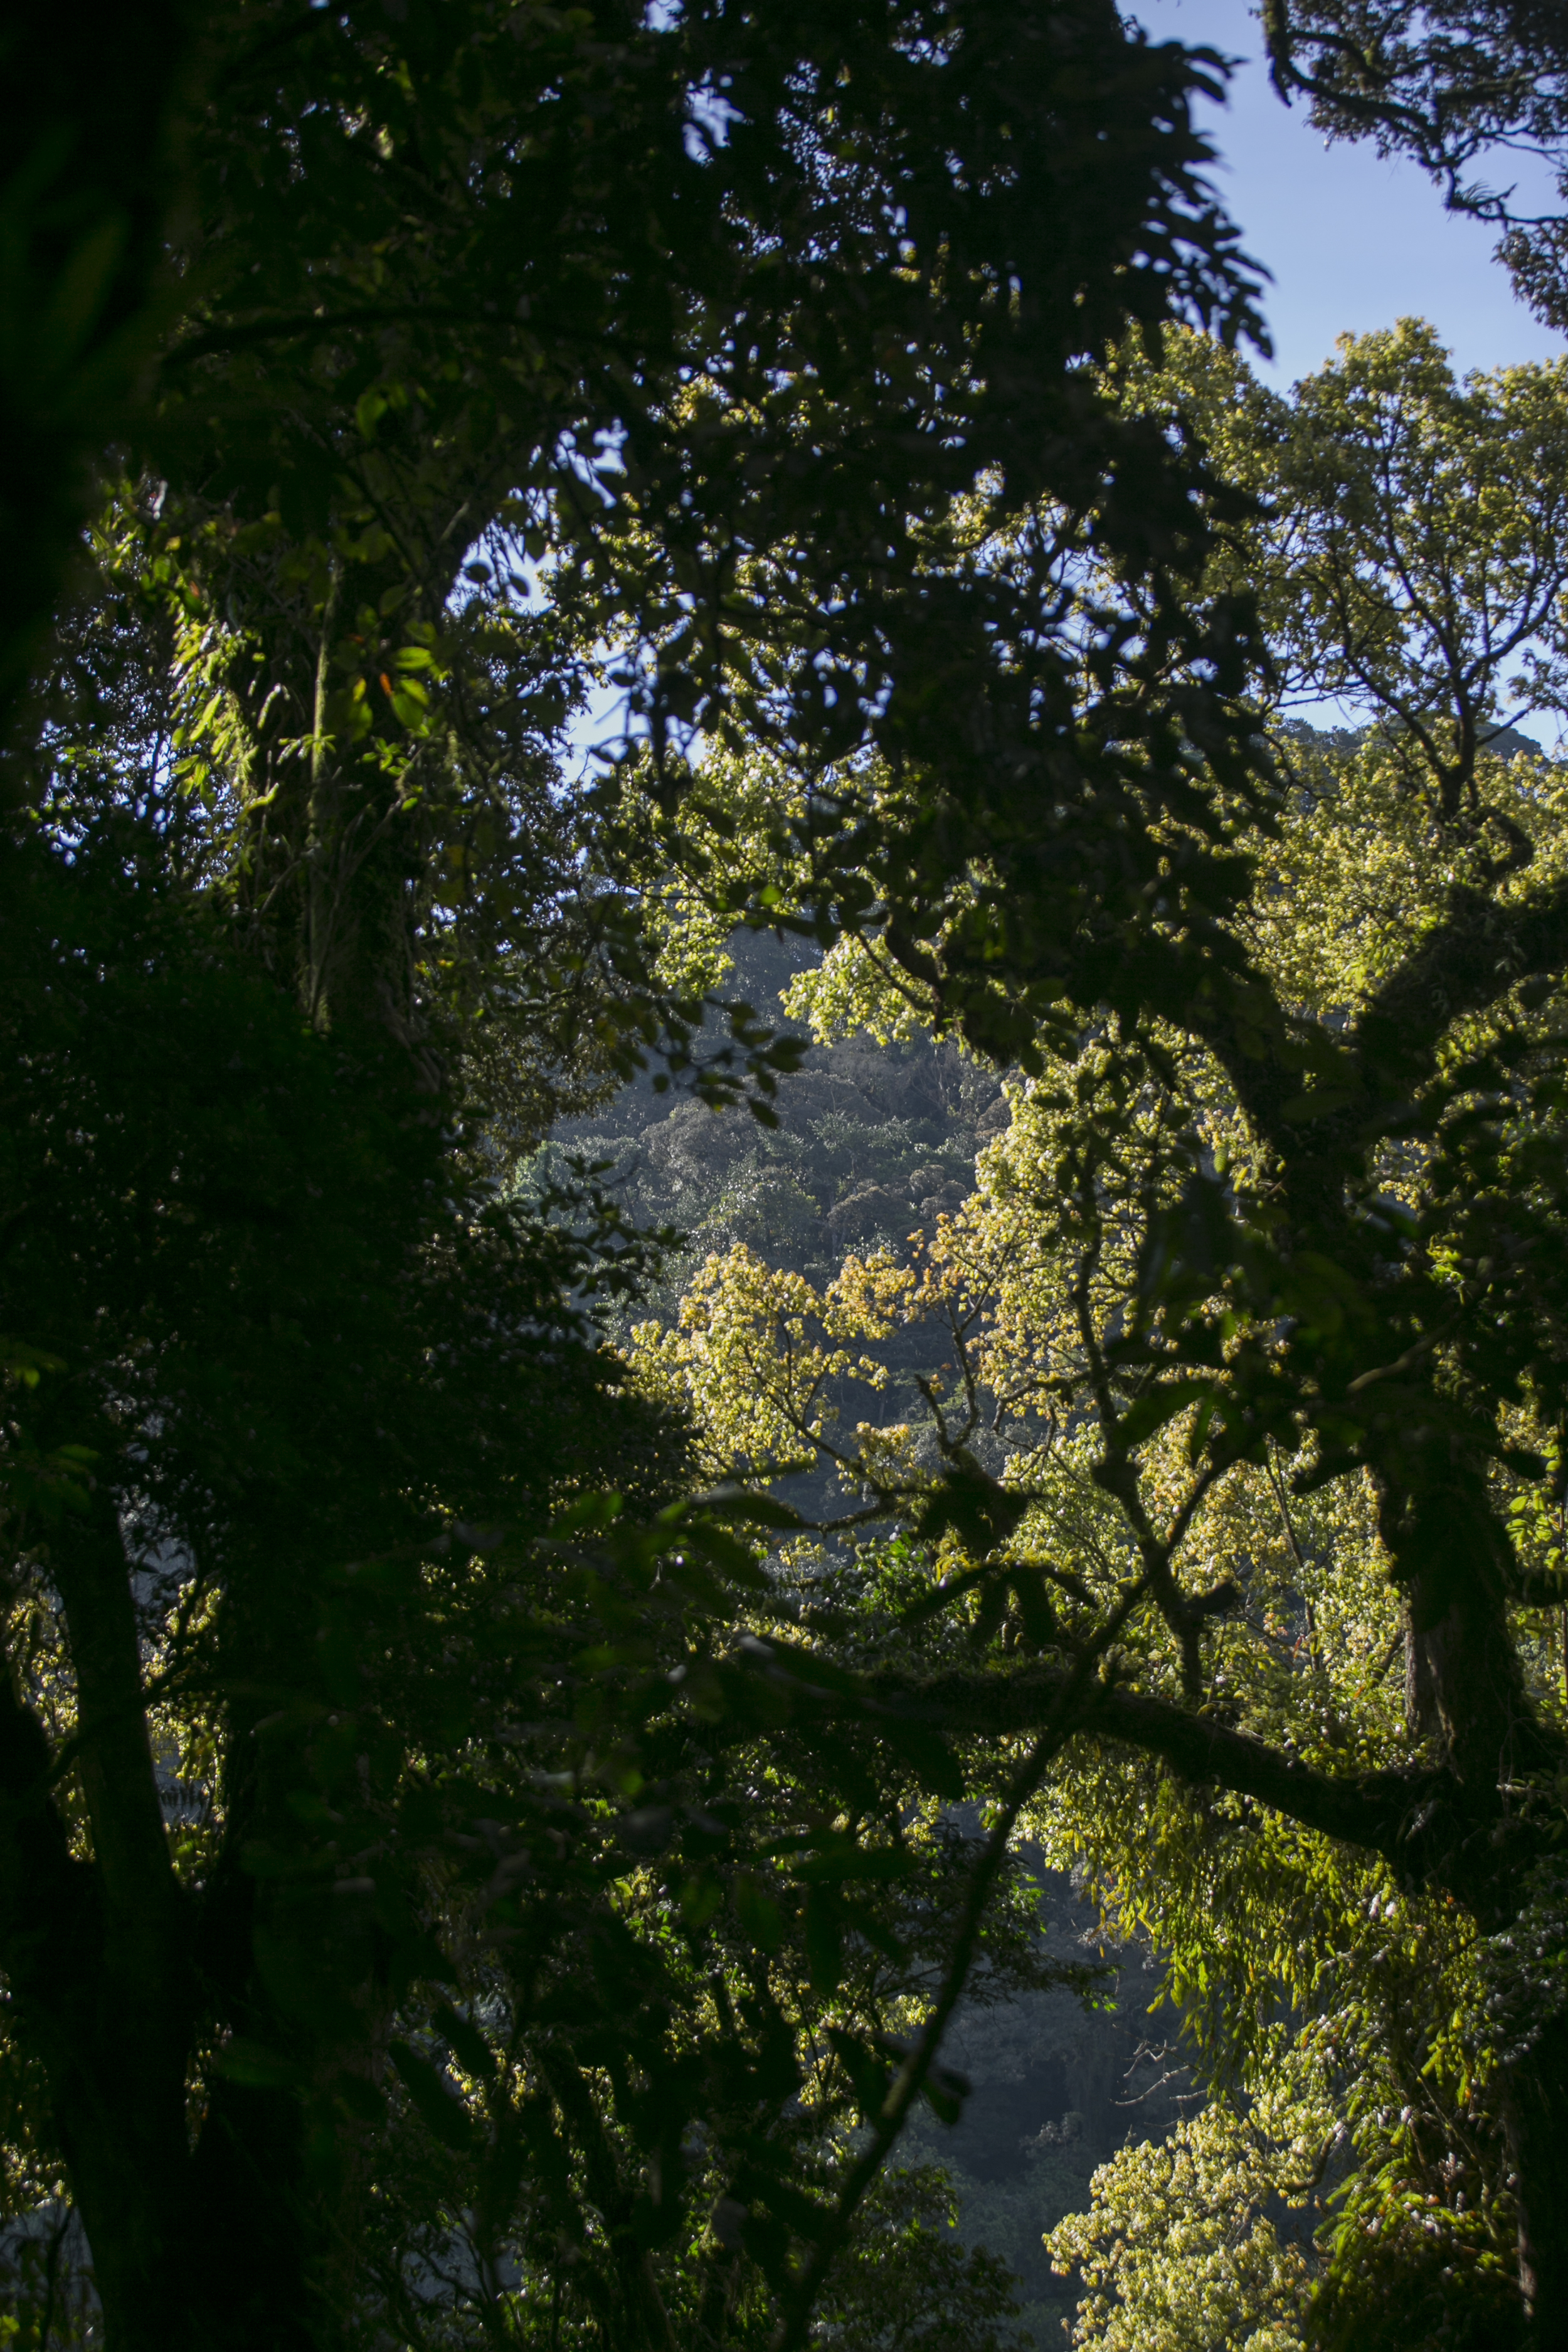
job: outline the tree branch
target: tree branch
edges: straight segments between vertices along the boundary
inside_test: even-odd
[[[1500,1803],[1481,1812],[1476,1795],[1445,1768],[1423,1766],[1346,1775],[1326,1773],[1243,1731],[1167,1701],[1102,1684],[1081,1697],[1075,1710],[1076,1736],[1104,1739],[1156,1757],[1194,1785],[1215,1784],[1268,1805],[1300,1824],[1384,1859],[1406,1877],[1446,1887],[1470,1906],[1489,1907],[1488,1890],[1501,1873],[1489,1832],[1501,1814]],[[1027,1733],[1051,1720],[1072,1675],[1068,1669],[1034,1664],[1005,1673],[957,1669],[921,1679],[885,1672],[867,1678],[870,1693],[895,1711],[915,1716],[951,1734],[991,1737]],[[1511,1840],[1508,1870],[1518,1870]]]

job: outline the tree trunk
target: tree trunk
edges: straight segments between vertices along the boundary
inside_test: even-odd
[[[304,2194],[305,2148],[299,2099],[291,2091],[254,2087],[219,2080],[213,2086],[193,2166],[192,2225],[187,2241],[188,2287],[196,2342],[232,2352],[322,2352],[327,2337],[311,2293],[307,2251],[310,2217]]]
[[[1517,2181],[1520,2285],[1531,2318],[1531,2352],[1568,2352],[1568,2015],[1561,2012],[1549,2021],[1504,2078],[1502,2108],[1507,2144]]]
[[[128,1568],[112,1501],[104,1496],[83,1519],[63,1528],[51,1553],[66,1614],[79,1713],[79,1771],[93,1851],[89,1902],[95,1932],[66,1967],[21,1971],[17,1989],[48,2069],[56,2118],[92,2258],[112,2352],[170,2352],[189,2338],[180,2323],[177,2279],[186,2248],[186,2068],[194,2014],[184,1909],[169,1853],[142,1697],[138,1633]]]
[[[1480,1926],[1494,1933],[1512,1924],[1527,1889],[1518,1866],[1504,1860],[1499,1834],[1509,1812],[1509,1790],[1523,1777],[1561,1764],[1561,1757],[1530,1702],[1512,1635],[1500,1563],[1479,1544],[1467,1575],[1456,1576],[1438,1552],[1440,1582],[1418,1572],[1408,1586],[1406,1703],[1412,1731],[1436,1742],[1460,1782],[1475,1792],[1482,1819],[1503,1809],[1489,1843],[1496,1865],[1478,1855],[1476,1911]],[[1516,2182],[1520,2292],[1531,2317],[1532,2352],[1568,2352],[1568,2017],[1557,2014],[1535,2031],[1523,2055],[1504,2071],[1499,2087],[1500,2116]],[[1464,1490],[1457,1498],[1456,1519],[1493,1532],[1484,1496]],[[1523,2039],[1538,2021],[1521,2012],[1515,2028]]]
[[[332,2332],[312,2256],[336,2213],[331,2147],[312,2166],[297,2092],[213,2079],[194,2148],[189,2103],[192,2060],[200,2032],[232,2027],[274,2047],[288,2045],[254,1973],[254,1885],[236,1864],[194,1900],[181,1891],[173,1866],[148,1727],[132,1578],[112,1501],[104,1496],[55,1539],[50,1559],[64,1607],[78,1698],[79,1775],[93,1855],[79,1860],[49,1792],[56,1763],[43,1728],[5,1680],[0,1687],[0,1790],[15,1816],[0,1846],[0,1949],[20,2045],[46,2072],[56,2133],[89,2249],[109,2352],[321,2352]]]

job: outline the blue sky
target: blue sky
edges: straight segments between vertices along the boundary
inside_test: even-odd
[[[1247,60],[1233,79],[1227,109],[1205,108],[1205,122],[1224,161],[1213,177],[1228,210],[1243,230],[1245,248],[1274,273],[1264,301],[1278,356],[1263,372],[1283,386],[1325,362],[1339,332],[1366,332],[1410,314],[1431,319],[1447,341],[1460,371],[1561,356],[1565,345],[1513,298],[1507,275],[1491,258],[1494,231],[1447,214],[1434,185],[1413,164],[1381,161],[1367,144],[1327,144],[1307,121],[1303,100],[1286,110],[1268,83],[1260,26],[1244,0],[1137,0],[1136,14],[1155,37],[1206,45]]]

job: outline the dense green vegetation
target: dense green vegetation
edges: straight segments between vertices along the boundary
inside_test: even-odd
[[[1455,379],[1431,331],[1405,320],[1279,397],[1237,357],[1258,289],[1205,184],[1190,100],[1219,68],[1084,0],[1028,5],[558,10],[485,0],[248,1],[216,21],[172,10],[131,62],[28,31],[38,112],[8,205],[0,390],[16,456],[5,629],[0,1093],[5,1675],[0,1682],[0,2073],[12,2339],[142,2347],[584,2347],[1001,2352],[1070,2311],[1083,2345],[1558,2346],[1568,2339],[1568,1912],[1564,1908],[1564,772],[1504,727],[1561,714],[1568,646],[1568,371]],[[626,724],[579,777],[573,719],[609,689]],[[1122,2144],[1107,2085],[1178,2060]],[[1325,738],[1292,714],[1328,693],[1365,722]]]
[[[1552,1814],[1563,1700],[1554,1374],[1555,1020],[1543,914],[1560,887],[1562,772],[1500,730],[1500,690],[1553,708],[1563,568],[1561,369],[1455,384],[1426,331],[1409,325],[1354,345],[1284,404],[1197,341],[1174,347],[1163,379],[1131,369],[1125,397],[1201,404],[1210,443],[1268,502],[1215,556],[1220,579],[1246,566],[1270,628],[1285,797],[1232,925],[1251,969],[1223,1014],[1200,999],[1158,1024],[1118,1011],[1037,1046],[966,1203],[902,1247],[862,1250],[816,1281],[742,1244],[700,1268],[672,1326],[639,1329],[633,1349],[649,1393],[689,1398],[713,1473],[835,1465],[847,1519],[924,1534],[994,1664],[990,1675],[892,1649],[877,1654],[872,1687],[921,1698],[933,1720],[1037,1735],[1016,1817],[1053,1860],[1087,1870],[1113,1916],[1155,1938],[1210,2080],[1242,2106],[1195,2124],[1178,2192],[1193,2233],[1168,2244],[1153,2172],[1132,2156],[1097,2183],[1100,2221],[1064,2226],[1054,2244],[1112,2291],[1083,2321],[1086,2341],[1300,2340],[1510,2340],[1515,2230],[1539,2310],[1558,2261],[1553,2210],[1554,1972],[1563,1940]],[[821,1028],[942,1019],[941,934],[933,984],[850,941],[790,990]],[[1291,694],[1352,681],[1379,716],[1361,734],[1322,740],[1289,723]],[[1373,1344],[1378,1316],[1428,1282],[1431,1306]],[[1074,1677],[1114,1638],[1118,1661],[1091,1700]],[[1284,2212],[1316,2204],[1319,2252],[1300,2220],[1280,2252]],[[1499,1297],[1506,1281],[1530,1300],[1531,1339]],[[950,919],[962,953],[971,909],[959,889]],[[1190,1796],[1130,1748],[1200,1784]],[[1069,1707],[1090,1739],[1058,1740]],[[739,778],[736,812],[764,804]]]

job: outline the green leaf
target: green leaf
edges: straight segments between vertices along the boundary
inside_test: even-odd
[[[1180,1379],[1162,1382],[1135,1400],[1120,1419],[1117,1434],[1124,1444],[1131,1446],[1143,1443],[1193,1402],[1210,1393],[1210,1382],[1194,1379]]]
[[[433,2022],[458,2062],[468,2074],[485,2081],[494,2080],[498,2071],[496,2056],[479,2029],[447,2003],[441,2003],[434,2012]]]
[[[837,1991],[842,1979],[844,1962],[844,1916],[837,1895],[827,1887],[814,1885],[808,1891],[805,1911],[805,1939],[812,1988],[818,1994],[828,1998]]]
[[[773,1952],[781,1948],[784,1938],[784,1919],[776,1901],[762,1888],[751,1874],[742,1873],[734,1881],[731,1895],[737,1916],[749,1937],[764,1952]]]
[[[213,2062],[216,2072],[227,2080],[249,2088],[280,2090],[294,2089],[305,2081],[304,2072],[295,2061],[254,2041],[234,2036],[219,2049]]]
[[[879,1737],[911,1766],[922,1784],[934,1794],[954,1802],[962,1801],[969,1790],[966,1776],[941,1734],[907,1717],[886,1714],[878,1716],[876,1728]]]
[[[388,2043],[388,2054],[409,2095],[410,2102],[431,2134],[440,2144],[458,2154],[468,2154],[473,2143],[473,2128],[468,2111],[456,2093],[432,2062],[399,2037]]]

